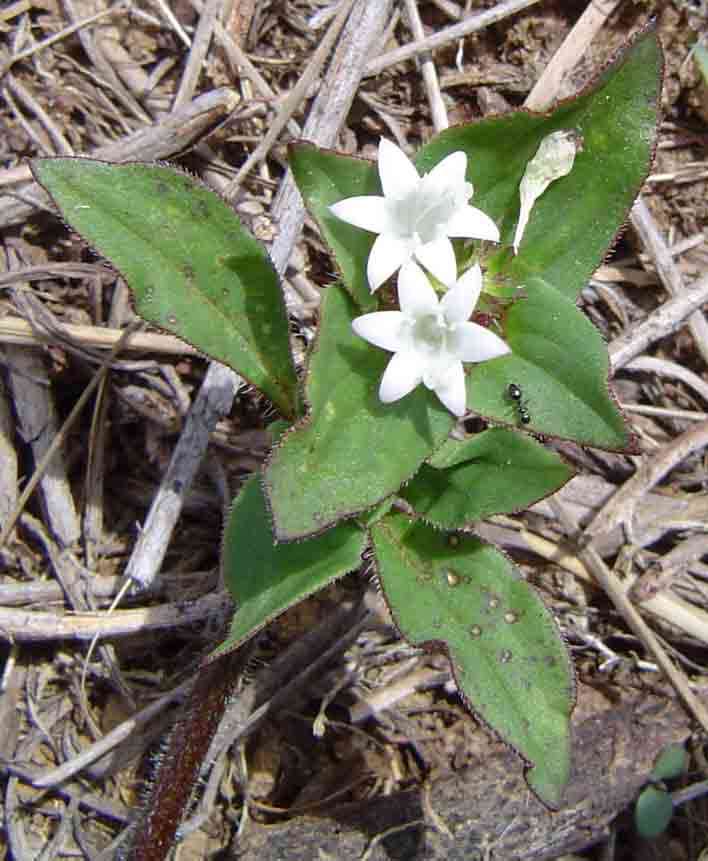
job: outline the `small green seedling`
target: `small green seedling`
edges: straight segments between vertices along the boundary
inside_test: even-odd
[[[704,82],[704,84],[708,86],[708,47],[700,41],[693,46],[692,52],[694,60],[700,72]]]
[[[673,801],[664,781],[679,777],[686,771],[688,760],[687,753],[681,744],[671,744],[661,753],[649,778],[649,783],[641,793],[635,805],[634,817],[637,830],[643,838],[654,839],[665,831],[673,817]]]

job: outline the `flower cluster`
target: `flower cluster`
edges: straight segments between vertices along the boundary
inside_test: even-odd
[[[463,362],[479,362],[510,353],[510,348],[498,335],[469,320],[482,291],[482,271],[476,263],[458,278],[456,257],[451,237],[499,241],[499,231],[492,219],[468,203],[474,189],[466,180],[467,157],[463,151],[450,154],[423,177],[396,144],[382,139],[379,148],[378,169],[384,196],[359,196],[342,200],[330,208],[338,218],[378,235],[368,258],[367,275],[372,293],[398,270],[399,311],[382,311],[363,315],[352,322],[356,334],[393,354],[380,383],[379,396],[384,404],[399,400],[423,382],[456,417],[464,415],[466,398]],[[448,290],[440,300],[422,266]]]

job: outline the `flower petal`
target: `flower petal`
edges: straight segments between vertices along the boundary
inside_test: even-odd
[[[411,352],[398,352],[390,360],[382,378],[379,389],[379,398],[384,403],[390,403],[400,399],[412,391],[422,381],[422,373],[420,361],[416,354]]]
[[[464,187],[466,181],[465,176],[467,164],[467,155],[462,151],[456,151],[447,156],[430,170],[426,177],[426,184],[428,183],[433,187],[437,187],[442,191],[448,189],[456,190]]]
[[[499,229],[493,220],[481,210],[468,204],[455,211],[447,223],[446,230],[449,237],[462,237],[488,240],[499,243],[500,238]]]
[[[373,195],[367,196],[357,196],[344,199],[330,206],[330,211],[338,218],[357,227],[375,233],[381,233],[387,231],[390,227],[390,219],[384,197]]]
[[[457,268],[455,254],[452,244],[448,238],[444,237],[418,246],[415,250],[415,256],[420,263],[445,285],[449,287],[455,283],[457,278]]]
[[[371,292],[377,289],[405,262],[411,257],[411,243],[409,239],[399,239],[388,234],[381,234],[376,239],[369,255],[367,263],[367,275]]]
[[[383,311],[366,314],[356,318],[352,322],[352,329],[356,334],[375,346],[380,347],[391,352],[395,352],[401,349],[408,340],[402,337],[402,329],[405,325],[404,316],[400,311]]]
[[[460,277],[454,286],[450,288],[441,301],[441,307],[448,323],[460,323],[469,320],[479,298],[482,287],[482,274],[479,265],[475,264]]]
[[[416,317],[426,313],[436,313],[439,307],[438,297],[427,275],[413,260],[405,263],[401,268],[398,278],[398,295],[400,310],[407,316]]]
[[[394,143],[382,137],[379,145],[378,156],[378,171],[384,195],[395,199],[402,198],[413,192],[418,185],[420,178],[416,168],[402,150]]]
[[[461,362],[456,362],[451,367],[443,379],[439,381],[434,390],[437,396],[447,409],[456,416],[461,417],[466,411],[466,390],[464,369]]]
[[[504,340],[488,329],[472,322],[466,322],[457,324],[454,334],[454,351],[458,358],[465,362],[479,362],[509,354],[511,350]]]

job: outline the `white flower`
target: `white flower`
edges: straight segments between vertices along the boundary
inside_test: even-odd
[[[368,257],[367,274],[372,293],[407,261],[413,257],[446,286],[454,284],[457,277],[456,259],[450,237],[463,237],[499,241],[499,231],[492,219],[480,210],[467,204],[473,193],[473,186],[465,180],[467,157],[463,151],[452,152],[429,172],[421,177],[407,156],[392,142],[382,139],[379,146],[378,169],[384,196],[372,195],[347,198],[331,206],[331,211],[339,218],[358,227],[379,234]]]
[[[391,403],[403,397],[423,382],[455,416],[462,416],[466,409],[465,377],[462,362],[479,362],[507,354],[511,350],[501,338],[484,327],[469,321],[482,289],[482,274],[478,264],[469,269],[440,300],[423,270],[411,260],[401,268],[398,280],[398,296],[401,310],[376,312],[357,317],[352,324],[354,332],[374,345],[394,353],[386,368],[379,387],[379,396],[382,402]]]

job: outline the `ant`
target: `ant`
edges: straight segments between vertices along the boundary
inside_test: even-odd
[[[519,419],[522,424],[529,424],[531,421],[531,417],[525,401],[523,399],[523,393],[521,387],[516,383],[510,383],[507,388],[507,395],[517,406]]]

